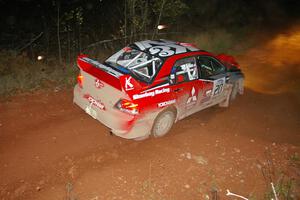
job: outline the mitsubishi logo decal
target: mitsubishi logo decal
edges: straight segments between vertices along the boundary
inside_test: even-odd
[[[95,79],[95,87],[99,89],[103,87],[104,87],[104,85],[99,79]]]
[[[197,101],[197,96],[195,95],[195,91],[196,93],[194,86],[191,91],[191,93],[189,99],[188,97],[187,104],[194,103]]]

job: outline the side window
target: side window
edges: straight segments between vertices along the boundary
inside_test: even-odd
[[[171,74],[175,74],[175,83],[178,83],[190,81],[198,79],[198,71],[195,57],[188,57],[190,58],[185,58],[177,61],[174,66],[172,71],[173,73]]]
[[[201,78],[206,78],[223,73],[227,70],[226,69],[225,66],[224,66],[218,62],[213,58],[205,56],[199,56],[197,59],[200,69]]]

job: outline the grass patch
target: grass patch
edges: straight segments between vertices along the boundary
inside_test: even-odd
[[[297,152],[295,153],[290,156],[290,160],[291,164],[298,166],[300,169],[300,157],[298,153]]]
[[[69,200],[78,200],[78,199],[74,193],[74,188],[72,183],[68,182],[66,185],[66,198],[64,199]]]
[[[19,92],[32,91],[38,89],[50,87],[65,86],[75,85],[75,78],[78,71],[77,67],[73,66],[61,66],[56,63],[48,64],[43,62],[33,61],[26,57],[22,56],[15,55],[15,53],[11,51],[0,51],[0,95],[11,95]]]
[[[288,161],[291,165],[288,165],[283,168],[274,164],[270,151],[265,151],[266,158],[267,158],[265,162],[259,162],[261,167],[261,171],[266,184],[268,187],[268,191],[264,194],[264,199],[275,199],[275,192],[278,199],[294,200],[298,198],[299,184],[298,174],[294,172],[299,171],[299,166],[295,165],[295,162],[298,162],[298,154],[296,153],[291,156]],[[275,187],[273,189],[271,184]]]
[[[212,29],[208,30],[195,32],[184,37],[180,38],[180,40],[188,42],[195,44],[199,48],[217,54],[221,53],[225,53],[234,55],[243,53],[246,50],[253,46],[254,42],[253,38],[248,37],[249,31],[244,29],[234,30],[229,31],[224,29]]]
[[[282,199],[291,200],[295,199],[295,194],[293,194],[295,190],[295,182],[292,178],[281,175],[281,176],[274,185],[274,188],[279,199]],[[266,199],[273,199],[275,198],[274,193],[271,188],[270,191],[266,193],[265,198]]]

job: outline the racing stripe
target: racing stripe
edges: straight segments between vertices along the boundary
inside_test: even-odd
[[[164,84],[160,85],[159,85],[148,89],[142,92],[142,93],[146,92],[157,89],[163,87],[169,86],[169,83]]]

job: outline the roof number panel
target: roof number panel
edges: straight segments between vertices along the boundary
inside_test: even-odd
[[[185,53],[191,51],[196,51],[200,50],[198,49],[192,45],[187,43],[179,43],[171,41],[165,40],[159,40],[155,41],[151,40],[147,40],[145,41],[137,42],[133,43],[142,51],[146,51],[153,55],[157,55],[161,57],[167,57],[172,55],[177,54]]]

